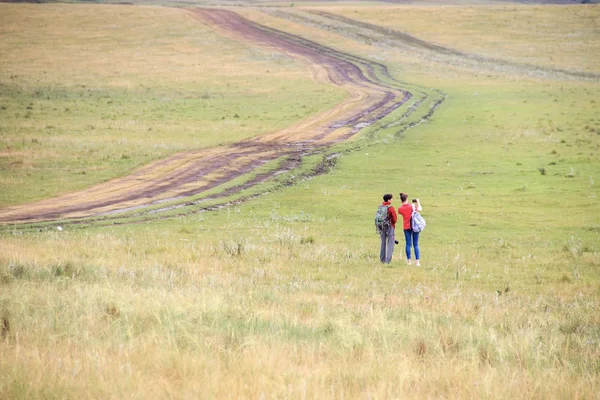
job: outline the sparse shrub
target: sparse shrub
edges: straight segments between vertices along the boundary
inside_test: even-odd
[[[116,318],[120,317],[121,313],[119,308],[115,305],[114,304],[110,304],[105,306],[104,311],[106,315],[112,318]]]
[[[56,264],[51,266],[52,275],[58,277],[65,275],[64,268],[63,266],[59,264]]]
[[[415,355],[416,353],[419,357],[423,357],[427,352],[427,345],[423,339],[418,340],[415,347]]]
[[[322,158],[320,162],[315,168],[315,172],[318,173],[326,173],[336,166],[337,166],[339,154],[333,154],[331,155],[323,154]]]
[[[579,320],[571,320],[573,321],[568,321],[562,324],[559,328],[560,332],[564,334],[572,334],[579,333],[581,332],[583,328]]]
[[[305,222],[309,222],[310,220],[310,214],[300,211],[299,215],[295,215],[289,218],[284,218],[284,220],[295,221]]]
[[[547,171],[545,167],[542,166],[542,167],[537,168],[537,169],[540,173],[542,175],[546,175]]]
[[[478,350],[479,354],[479,357],[481,364],[486,365],[490,365],[492,361],[492,355],[491,351],[487,346],[481,345],[480,345]]]
[[[583,253],[581,242],[580,240],[573,237],[571,237],[568,243],[564,244],[563,247],[563,251],[569,253],[574,257],[580,257]]]
[[[498,244],[499,248],[506,249],[507,249],[512,247],[509,242],[506,241],[502,238],[501,238],[498,240]]]
[[[313,236],[310,236],[306,237],[302,237],[300,243],[303,244],[314,244],[315,242],[315,240]]]
[[[460,344],[455,339],[451,337],[441,336],[440,339],[441,346],[444,353],[458,353],[460,350]]]
[[[237,240],[233,240],[221,242],[221,245],[226,254],[233,257],[233,256],[240,257],[242,254],[245,248],[244,242],[240,239],[235,239]]]
[[[11,264],[9,267],[9,271],[11,276],[16,279],[20,279],[24,277],[25,276],[27,271],[25,266],[21,264]]]
[[[58,277],[62,277],[75,278],[80,275],[82,269],[75,267],[72,263],[68,262],[64,264],[55,264],[50,267],[53,276]]]
[[[3,271],[1,272],[0,273],[0,285],[7,285],[11,283],[13,279],[13,278],[8,272],[4,271]]]
[[[9,333],[11,329],[10,315],[7,311],[3,313],[3,314],[0,325],[0,337],[3,339],[8,336]]]

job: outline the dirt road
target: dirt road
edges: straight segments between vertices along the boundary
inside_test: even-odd
[[[269,161],[288,155],[290,160],[280,168],[291,169],[296,159],[309,152],[352,137],[363,128],[384,117],[409,99],[412,94],[377,81],[372,63],[347,55],[295,36],[259,25],[243,18],[231,11],[211,9],[190,10],[193,17],[224,34],[253,44],[267,47],[305,62],[312,70],[314,79],[344,88],[350,94],[344,101],[331,109],[283,130],[227,146],[181,153],[139,169],[130,175],[109,181],[82,191],[33,203],[0,210],[0,223],[20,223],[83,218],[139,208],[173,199],[199,194],[249,172]],[[263,181],[279,171],[258,176],[239,190]]]

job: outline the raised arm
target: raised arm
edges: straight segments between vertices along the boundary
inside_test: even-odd
[[[416,202],[416,209],[419,213],[420,212],[422,211],[422,207],[420,203],[420,201],[417,197]]]

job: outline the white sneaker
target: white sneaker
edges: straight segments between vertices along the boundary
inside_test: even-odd
[[[407,259],[407,264],[410,265],[412,264],[412,260],[411,259]]]
[[[419,261],[420,260],[416,260],[415,266],[421,266],[421,265]]]

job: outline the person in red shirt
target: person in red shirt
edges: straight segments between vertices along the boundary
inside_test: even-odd
[[[382,205],[388,207],[388,216],[390,224],[383,229],[380,233],[381,242],[380,253],[380,259],[382,263],[388,264],[391,262],[394,248],[395,240],[395,225],[397,221],[397,215],[395,209],[391,204],[393,196],[392,194],[385,194],[383,197],[383,201]]]
[[[421,212],[422,210],[419,199],[414,199],[412,205],[408,201],[408,195],[405,193],[400,193],[402,204],[398,209],[398,214],[402,215],[403,219],[403,227],[406,245],[405,249],[408,264],[411,265],[411,246],[414,247],[416,266],[420,266],[420,262],[419,233],[417,232],[413,232],[411,228],[411,217],[414,210]]]

